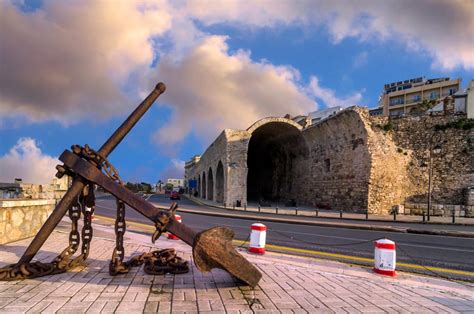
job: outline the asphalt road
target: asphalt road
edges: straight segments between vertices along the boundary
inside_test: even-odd
[[[382,238],[389,238],[397,243],[397,262],[439,267],[458,270],[474,271],[474,239],[453,237],[377,231],[315,226],[297,224],[265,222],[269,229],[267,233],[267,243],[289,247],[343,254],[361,257],[373,258],[373,244],[371,240]],[[225,226],[235,230],[235,239],[245,240],[249,237],[250,225],[256,221],[241,219],[209,216],[197,214],[179,213],[183,218],[183,222],[190,227],[198,231],[215,226]],[[96,214],[115,218],[115,200],[111,197],[105,196],[97,199]],[[171,202],[168,195],[153,195],[147,200],[163,207],[169,207]],[[152,225],[148,219],[127,206],[127,219]],[[212,209],[197,205],[186,199],[178,201],[180,208],[213,210]],[[449,275],[454,278],[465,278],[462,276]],[[358,242],[369,241],[364,243]]]

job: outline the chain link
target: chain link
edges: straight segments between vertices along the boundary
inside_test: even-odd
[[[116,199],[117,207],[117,214],[115,224],[116,243],[109,266],[109,273],[112,275],[116,275],[122,273],[128,273],[129,269],[127,265],[123,263],[124,255],[125,255],[123,243],[123,238],[126,230],[125,213],[125,205],[123,201]]]
[[[81,212],[79,202],[76,202],[69,210],[69,216],[71,220],[71,230],[69,236],[69,246],[61,253],[54,259],[52,263],[54,264],[56,269],[61,270],[65,270],[68,268],[71,258],[77,250],[80,242],[80,236],[78,230],[78,221],[80,218]]]

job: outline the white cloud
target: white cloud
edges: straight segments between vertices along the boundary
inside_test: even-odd
[[[360,105],[360,101],[362,100],[362,95],[359,91],[348,96],[340,98],[336,96],[334,90],[333,90],[320,86],[319,81],[317,77],[312,76],[310,79],[310,82],[308,86],[308,93],[316,98],[321,100],[327,107],[334,107],[336,106],[347,107],[355,105]]]
[[[299,25],[304,26],[321,25],[328,29],[335,43],[349,37],[357,38],[363,41],[376,39],[393,42],[400,42],[412,50],[426,52],[434,58],[434,65],[449,70],[459,66],[469,69],[474,69],[474,49],[472,43],[474,39],[474,3],[470,0],[419,0],[415,1],[407,0],[396,0],[380,1],[372,0],[348,1],[318,0],[282,1],[262,0],[243,4],[239,0],[216,1],[199,1],[193,0],[187,2],[186,9],[189,15],[208,25],[223,23],[231,23],[246,27],[276,27],[282,25]]]
[[[80,120],[85,117],[104,118],[124,112],[129,104],[121,88],[132,74],[149,66],[153,60],[154,54],[150,39],[154,36],[162,34],[170,28],[170,15],[165,11],[166,3],[159,1],[98,1],[94,0],[76,1],[59,1],[45,0],[42,8],[36,11],[25,13],[7,1],[0,1],[0,36],[1,40],[0,57],[1,62],[0,79],[0,115],[7,116],[22,114],[34,121],[57,120],[65,124]]]
[[[174,95],[168,100],[179,100],[179,103],[169,103],[183,113],[184,100],[192,102],[189,106],[199,110],[205,100],[204,108],[219,112],[223,117],[210,112],[211,117],[194,125],[187,116],[180,121],[175,114],[173,131],[180,137],[190,130],[180,128],[180,122],[192,124],[192,128],[203,130],[202,125],[210,125],[210,129],[222,128],[225,122],[236,120],[232,125],[242,126],[262,114],[279,114],[282,110],[280,101],[271,109],[269,103],[255,105],[255,101],[274,101],[279,96],[267,83],[272,80],[280,82],[277,87],[283,90],[283,100],[291,94],[290,100],[308,101],[298,84],[297,71],[288,66],[280,66],[250,60],[248,52],[228,53],[227,47],[211,50],[219,44],[207,44],[211,58],[221,55],[216,61],[231,63],[222,69],[215,69],[212,64],[190,64],[206,60],[195,54],[206,54],[202,41],[210,42],[200,25],[231,24],[243,33],[250,28],[279,28],[289,26],[329,32],[335,45],[348,37],[371,43],[372,48],[381,41],[388,44],[402,43],[412,52],[427,54],[433,57],[433,66],[445,70],[457,68],[474,69],[474,3],[468,0],[333,1],[327,0],[274,1],[268,0],[245,2],[234,0],[218,1],[116,0],[78,0],[64,1],[44,0],[41,8],[32,12],[23,12],[8,1],[0,1],[0,65],[0,119],[21,115],[33,121],[57,120],[67,124],[86,118],[106,118],[129,111],[136,101],[129,101],[127,97],[136,98],[137,82],[142,82],[144,71],[150,80],[148,69],[155,59],[159,58],[156,67],[159,73],[172,76],[171,82],[176,84],[183,96]],[[207,105],[210,96],[202,96],[204,91],[197,93],[194,87],[181,82],[201,83],[205,84],[216,83],[220,90],[205,86],[222,98]],[[246,110],[242,117],[234,119],[237,109],[220,111],[214,105],[223,101],[230,106]],[[181,77],[171,71],[185,71],[192,68],[199,69],[198,78]],[[243,78],[252,78],[252,83],[242,82],[246,89],[237,87],[235,77],[239,75]],[[163,81],[170,82],[167,76],[162,76]],[[241,107],[247,100],[249,107]],[[215,77],[204,78],[209,73]]]
[[[55,166],[60,163],[57,158],[42,153],[42,152],[35,140],[31,138],[20,138],[15,145],[10,149],[8,153],[0,157],[0,181],[5,182],[13,182],[15,178],[21,178],[26,183],[50,183],[56,173]]]
[[[252,61],[248,52],[240,50],[233,54],[229,52],[225,36],[209,36],[178,62],[167,58],[163,58],[157,68],[156,78],[165,78],[169,88],[163,96],[163,102],[171,105],[174,111],[171,120],[155,134],[155,139],[162,144],[173,144],[181,140],[192,131],[195,130],[204,143],[214,137],[224,128],[246,128],[258,119],[267,116],[281,116],[289,113],[294,115],[308,112],[315,109],[315,104],[305,93],[299,85],[299,72],[290,66],[276,66],[263,61],[257,62]]]
[[[184,170],[185,162],[182,160],[177,159],[173,158],[170,163],[168,167],[163,170],[160,175],[162,182],[166,182],[167,179],[172,178],[184,178]]]

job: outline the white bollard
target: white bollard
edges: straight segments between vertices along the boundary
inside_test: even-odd
[[[253,253],[260,254],[264,254],[265,252],[266,233],[267,227],[263,224],[259,223],[255,223],[251,225],[251,230],[250,243],[248,251]]]
[[[168,234],[167,232],[168,239],[175,240],[179,240],[179,238],[173,234],[168,232]],[[176,215],[174,216],[176,220],[180,223],[182,222],[182,219],[180,215]]]
[[[396,249],[395,242],[387,239],[381,239],[374,242],[375,246],[374,255],[374,271],[377,273],[390,276],[395,276],[396,274],[395,270],[396,266]]]

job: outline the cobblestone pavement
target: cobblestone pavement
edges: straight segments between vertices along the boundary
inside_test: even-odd
[[[238,286],[231,276],[219,269],[205,274],[198,271],[192,262],[191,248],[182,242],[163,238],[151,245],[149,236],[128,231],[125,248],[129,256],[156,248],[175,247],[182,257],[190,260],[191,270],[188,274],[157,276],[145,274],[141,268],[134,268],[129,274],[113,277],[108,274],[108,265],[114,243],[112,229],[99,225],[95,225],[92,249],[87,266],[79,267],[70,272],[52,276],[15,282],[0,282],[0,313],[40,312],[49,313],[97,313],[101,312],[134,313],[142,312],[177,313],[275,313],[332,313],[387,312],[440,313],[465,312],[474,313],[474,291],[472,287],[445,280],[400,273],[395,279],[374,274],[371,270],[339,263],[271,253],[260,256],[244,254],[263,272],[263,278],[255,291],[245,286]],[[53,233],[37,256],[38,260],[49,261],[66,246],[67,234],[64,229]],[[0,246],[0,266],[16,262],[31,238]]]

